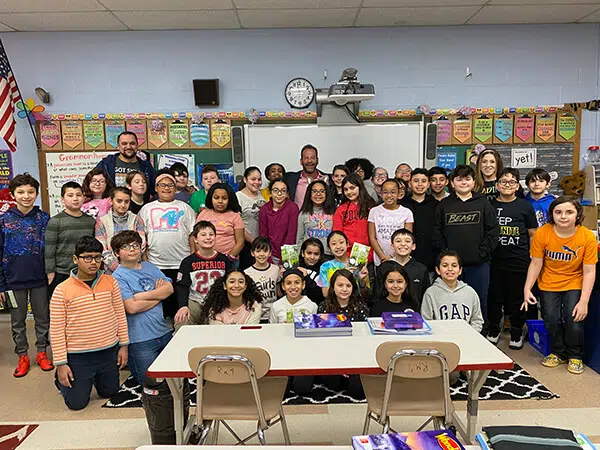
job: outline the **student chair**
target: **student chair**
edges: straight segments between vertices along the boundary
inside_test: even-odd
[[[456,368],[460,358],[460,349],[456,344],[449,342],[402,342],[393,341],[383,343],[376,349],[376,359],[380,368],[385,371],[386,375],[360,375],[367,401],[367,411],[362,435],[368,435],[370,420],[373,420],[383,426],[383,433],[396,432],[390,426],[390,416],[431,416],[417,431],[421,430],[432,421],[436,430],[444,427],[454,429],[452,422],[454,407],[450,395],[449,373]]]
[[[264,431],[281,421],[285,444],[290,445],[289,434],[282,404],[288,381],[288,377],[265,377],[270,368],[271,361],[269,353],[262,348],[248,347],[195,347],[188,354],[188,361],[191,368],[197,376],[197,394],[195,431],[199,438],[199,445],[204,444],[212,427],[212,445],[217,444],[220,423],[233,435],[240,445],[257,435],[260,445],[266,445]],[[257,431],[242,440],[224,420],[257,420]]]

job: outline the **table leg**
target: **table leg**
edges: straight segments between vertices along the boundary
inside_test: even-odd
[[[468,378],[468,388],[467,411],[467,437],[470,443],[474,442],[476,432],[478,413],[478,400],[479,392],[486,380],[490,372],[488,369],[483,371],[471,371],[471,372]]]
[[[184,445],[184,416],[183,393],[183,379],[179,378],[167,378],[166,380],[170,389],[173,398],[174,416],[174,426],[176,437],[176,445]]]

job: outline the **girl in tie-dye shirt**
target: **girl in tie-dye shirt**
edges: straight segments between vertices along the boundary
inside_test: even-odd
[[[345,268],[353,269],[355,275],[358,279],[358,284],[361,289],[368,286],[368,271],[366,266],[360,268],[350,267],[349,260],[347,253],[348,245],[348,240],[345,234],[340,231],[334,231],[328,236],[327,243],[335,259],[326,262],[321,265],[319,276],[317,280],[317,285],[321,287],[323,292],[324,297],[327,297],[329,290],[329,283],[332,276],[337,270]]]

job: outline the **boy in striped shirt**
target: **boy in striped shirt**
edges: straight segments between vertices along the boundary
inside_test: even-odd
[[[117,281],[111,276],[102,274],[99,270],[102,260],[103,246],[98,240],[90,236],[83,236],[76,244],[73,260],[77,267],[73,269],[68,279],[57,286],[50,302],[50,338],[53,351],[54,363],[57,367],[55,384],[60,391],[68,408],[74,410],[84,409],[89,402],[92,386],[96,387],[99,397],[110,398],[119,391],[119,368],[123,368],[127,362],[129,341],[126,317],[122,299]]]

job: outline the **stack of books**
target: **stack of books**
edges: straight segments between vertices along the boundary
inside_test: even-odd
[[[377,317],[373,317],[366,319],[372,334],[377,335],[382,334],[405,335],[428,335],[432,334],[432,330],[429,324],[417,313],[407,312],[403,313],[383,313],[381,318]],[[400,317],[391,318],[387,315],[399,316]]]
[[[465,450],[465,448],[451,431],[447,430],[432,430],[431,431],[413,432],[384,434],[382,435],[358,436],[352,437],[352,445],[354,450],[439,450],[443,449],[452,450]]]
[[[313,314],[302,313],[294,315],[294,323],[295,337],[313,337],[346,336],[352,335],[352,324],[349,318],[343,314]]]

